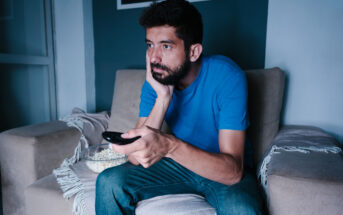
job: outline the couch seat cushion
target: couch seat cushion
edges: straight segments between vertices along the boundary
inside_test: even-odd
[[[56,181],[55,176],[51,174],[38,180],[34,183],[27,187],[25,191],[26,215],[48,215],[46,214],[53,215],[73,215],[72,211],[74,198],[67,200],[63,198],[63,193],[61,189],[60,190],[60,185]]]
[[[166,214],[179,215],[215,215],[216,213],[215,209],[201,196],[193,194],[176,194],[172,195],[168,195],[158,196],[150,199],[144,200],[139,202],[136,208],[136,215],[162,215]]]
[[[54,215],[73,215],[72,211],[74,198],[67,200],[63,198],[63,193],[56,181],[56,177],[51,174],[38,180],[33,184],[26,188],[25,193],[26,206],[27,215],[47,215],[45,214]],[[208,204],[204,198],[198,195],[190,194],[180,194],[176,195],[168,195],[160,196],[139,202],[136,211],[136,215],[162,215],[167,214],[180,215],[178,214],[187,215],[215,215],[216,213],[214,208]]]

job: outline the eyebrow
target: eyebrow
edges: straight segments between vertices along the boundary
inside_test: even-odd
[[[175,42],[171,40],[163,40],[158,43],[167,44],[175,44]],[[146,44],[148,42],[153,42],[149,40],[150,39],[145,39]]]
[[[163,40],[159,43],[175,44],[175,42],[171,40]]]

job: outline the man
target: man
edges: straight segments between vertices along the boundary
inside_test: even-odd
[[[238,66],[229,59],[222,56],[202,57],[202,22],[200,14],[193,5],[183,0],[168,0],[163,2],[151,5],[141,16],[140,23],[146,30],[146,42],[147,46],[146,59],[146,81],[142,87],[139,119],[135,128],[122,135],[123,139],[141,136],[138,140],[125,146],[113,145],[113,150],[128,155],[130,162],[104,171],[98,176],[96,188],[96,211],[98,215],[113,214],[134,214],[135,204],[139,201],[161,195],[183,193],[194,193],[202,195],[216,210],[218,214],[261,214],[260,205],[256,182],[253,174],[248,172],[244,167],[245,130],[248,126],[247,110],[247,93],[245,76]],[[160,131],[164,119],[167,123],[174,135],[165,134]]]

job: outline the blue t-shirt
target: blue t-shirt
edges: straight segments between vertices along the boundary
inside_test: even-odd
[[[165,120],[176,137],[199,148],[209,152],[219,153],[218,133],[220,129],[245,130],[249,125],[247,109],[247,87],[245,74],[233,61],[226,57],[222,56],[212,56],[208,57],[203,57],[201,68],[195,80],[185,89],[180,91],[175,89],[173,96],[165,117]],[[154,106],[157,95],[148,82],[145,82],[142,88],[141,97],[140,110],[139,117],[147,117]]]

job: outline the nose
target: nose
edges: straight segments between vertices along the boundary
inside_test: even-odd
[[[162,57],[161,59],[161,54],[160,49],[156,47],[157,48],[153,47],[155,48],[150,48],[148,51],[150,52],[148,53],[150,58],[151,63],[161,63]]]

